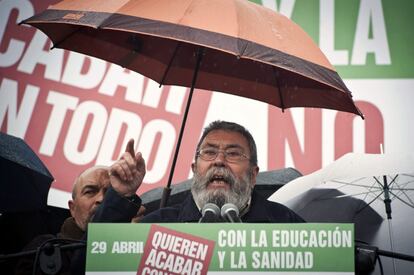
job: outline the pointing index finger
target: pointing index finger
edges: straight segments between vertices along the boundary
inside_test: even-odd
[[[126,152],[130,153],[133,158],[135,156],[134,143],[134,139],[130,139],[127,144],[125,152]]]

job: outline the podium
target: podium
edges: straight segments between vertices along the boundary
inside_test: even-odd
[[[221,273],[230,274],[258,274],[262,273],[273,274],[317,274],[321,272],[325,274],[355,274],[354,262],[355,251],[354,244],[354,231],[353,224],[324,224],[312,223],[290,224],[259,224],[215,223],[207,224],[179,223],[157,224],[110,224],[97,223],[89,225],[88,232],[86,274],[217,274]]]

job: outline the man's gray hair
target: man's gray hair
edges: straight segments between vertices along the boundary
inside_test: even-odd
[[[250,154],[250,164],[257,166],[257,148],[254,140],[252,136],[248,130],[244,127],[236,123],[218,120],[212,122],[205,128],[197,146],[196,153],[200,150],[200,146],[205,138],[211,131],[220,130],[239,133],[246,138],[249,146]],[[198,158],[196,154],[195,159]]]

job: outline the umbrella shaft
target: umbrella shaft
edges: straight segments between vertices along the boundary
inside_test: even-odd
[[[414,262],[414,256],[398,253],[382,250],[379,249],[377,252],[378,255],[387,256],[385,257],[390,257],[403,260]]]
[[[384,202],[385,206],[385,210],[387,214],[387,219],[392,219],[391,212],[392,214],[391,205],[391,200],[389,199],[385,199]]]
[[[383,180],[384,186],[383,185],[384,196],[384,200],[385,208],[387,215],[387,219],[392,219],[391,212],[392,212],[391,207],[391,200],[389,194],[389,186],[387,180],[387,176],[384,175],[383,178],[384,182]]]
[[[173,160],[169,176],[166,188],[165,187],[164,192],[168,192],[167,189],[170,188],[177,160],[180,147],[185,126],[193,94],[195,85],[197,78],[198,73],[200,64],[204,49],[203,47],[199,47],[197,53],[197,59],[195,69],[193,76],[192,82],[189,95],[187,102],[185,111],[184,113],[179,135]],[[168,194],[163,194],[163,199],[162,199],[160,204],[160,208],[165,207],[168,201]]]

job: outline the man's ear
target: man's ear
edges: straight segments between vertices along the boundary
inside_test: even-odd
[[[73,200],[69,200],[68,203],[69,209],[72,217],[74,214],[75,208],[75,204]]]
[[[195,172],[195,170],[196,166],[195,168],[196,165],[194,161],[191,165],[191,168],[194,175]]]
[[[253,168],[252,166],[251,175],[251,183],[253,187],[256,183],[256,178],[259,172],[259,168],[258,166],[254,166]]]

